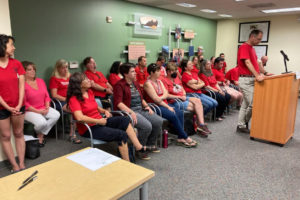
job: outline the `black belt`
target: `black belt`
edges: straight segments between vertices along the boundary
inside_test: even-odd
[[[252,75],[239,75],[239,77],[253,77],[254,78],[256,76]]]

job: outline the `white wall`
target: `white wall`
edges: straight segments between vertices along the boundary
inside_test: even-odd
[[[270,21],[270,25],[269,40],[267,44],[268,46],[268,50],[267,54],[269,58],[267,66],[267,71],[279,74],[285,70],[282,55],[280,54],[280,50],[283,50],[288,56],[290,60],[287,64],[289,71],[300,71],[300,55],[299,57],[300,50],[298,49],[300,45],[300,22],[297,20],[300,16],[298,15],[280,15],[282,16],[277,16],[262,18],[247,19],[237,20],[222,20],[218,21],[217,30],[216,55],[222,52],[225,53],[227,63],[229,68],[236,67],[239,26],[239,22]]]
[[[8,0],[0,0],[0,20],[1,18],[0,27],[0,34],[4,34],[11,35],[11,27],[9,11],[9,7]],[[0,161],[6,159],[2,150],[1,144],[0,146]],[[13,142],[12,142],[13,144],[15,143]]]

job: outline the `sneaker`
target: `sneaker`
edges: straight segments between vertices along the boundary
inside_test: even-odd
[[[155,145],[153,148],[152,146],[150,152],[153,153],[160,153],[159,147],[158,149]]]
[[[197,127],[197,130],[201,131],[207,134],[211,134],[212,132],[208,129],[207,125],[199,125],[201,126]]]
[[[250,130],[246,127],[243,127],[237,126],[237,128],[236,132],[243,133],[245,133],[250,134]]]
[[[197,129],[197,133],[198,133],[200,137],[207,138],[208,137],[208,133],[205,132],[198,128]]]
[[[142,160],[150,160],[151,158],[151,156],[150,158],[146,152],[137,152],[137,157]]]
[[[203,128],[206,133],[211,134],[213,133],[208,129],[207,125],[204,125]]]

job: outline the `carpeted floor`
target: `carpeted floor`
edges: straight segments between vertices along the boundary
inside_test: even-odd
[[[192,137],[199,142],[198,148],[188,149],[173,145],[166,149],[161,149],[161,153],[157,154],[151,154],[152,159],[148,161],[137,160],[137,164],[155,171],[156,175],[149,183],[149,200],[186,200],[219,199],[257,199],[261,200],[280,199],[300,199],[300,137],[299,133],[300,129],[300,104],[299,99],[294,137],[283,148],[266,142],[254,141],[250,140],[248,134],[239,134],[235,132],[237,123],[238,111],[232,111],[223,122],[208,123],[209,127],[214,133],[206,139],[195,136]],[[26,160],[27,168],[35,165],[82,148],[88,146],[87,141],[80,145],[72,145],[68,142],[61,139],[56,142],[54,138],[49,138],[45,147],[41,149],[41,155],[38,159],[32,160]],[[126,200],[133,200],[139,197],[138,191],[133,191],[121,199]],[[9,174],[8,167],[1,164],[0,178]],[[113,151],[111,146],[106,145],[103,148]]]

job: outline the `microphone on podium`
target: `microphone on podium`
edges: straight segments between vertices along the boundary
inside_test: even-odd
[[[281,74],[290,73],[287,69],[287,66],[286,61],[289,61],[289,59],[287,55],[282,51],[284,50],[280,50],[280,52],[283,56],[284,58],[285,72],[284,72]]]
[[[289,61],[289,59],[287,55],[282,51],[284,50],[280,50],[280,52],[287,61]]]

